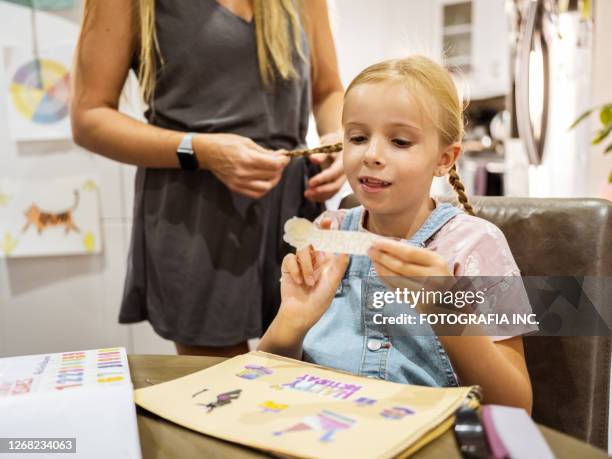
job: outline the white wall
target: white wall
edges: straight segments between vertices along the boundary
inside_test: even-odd
[[[592,105],[595,106],[612,102],[612,55],[610,49],[612,45],[612,27],[608,26],[612,23],[612,2],[608,0],[596,0],[594,4],[595,18],[594,48],[593,69],[594,73],[592,93]],[[612,142],[610,135],[605,143],[591,148],[591,178],[590,183],[593,196],[599,196],[601,192],[601,187],[605,182],[612,171],[612,154],[603,155],[604,146]],[[595,121],[591,126],[595,129]]]
[[[7,76],[0,61],[0,79],[3,89],[0,101],[0,176],[15,178],[45,178],[94,173],[99,177],[104,251],[101,255],[85,256],[9,259],[0,259],[0,356],[122,345],[134,352],[172,352],[172,346],[160,340],[151,340],[148,325],[135,327],[117,325],[117,318],[125,272],[132,204],[133,168],[116,163],[85,151],[69,141],[16,143],[11,140],[8,126],[5,90]],[[36,12],[38,43],[44,45],[70,40],[76,42],[81,14],[82,1],[77,0],[74,10],[60,13]],[[0,1],[0,45],[32,46],[31,23],[31,9]]]
[[[406,0],[388,0],[376,2],[369,0],[328,0],[332,25],[335,37],[335,43],[338,54],[341,77],[345,87],[362,70],[369,65],[385,59],[413,54],[424,54],[435,59],[439,58],[439,47],[435,38],[436,30],[434,25],[436,5],[436,1]]]

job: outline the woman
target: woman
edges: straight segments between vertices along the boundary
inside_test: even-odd
[[[342,93],[325,0],[200,0],[196,1],[162,0],[88,0],[78,47],[73,78],[72,127],[77,144],[110,158],[137,166],[134,223],[124,296],[119,321],[124,324],[148,319],[158,334],[175,342],[178,353],[231,356],[248,351],[247,339],[260,335],[276,312],[279,301],[278,283],[280,262],[289,249],[281,240],[283,222],[295,215],[315,217],[322,202],[334,194],[345,180],[338,160],[321,173],[312,172],[313,165],[301,159],[289,161],[280,151],[304,145],[311,103],[322,143],[339,140]],[[144,98],[149,104],[147,125],[118,112],[119,97],[130,68],[137,70]]]

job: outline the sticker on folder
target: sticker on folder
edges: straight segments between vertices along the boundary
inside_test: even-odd
[[[217,395],[217,400],[213,402],[207,403],[209,404],[198,403],[198,405],[208,408],[207,413],[209,413],[215,408],[226,405],[230,404],[232,400],[238,399],[242,390],[240,389],[227,392]]]
[[[259,405],[262,410],[262,412],[267,413],[277,413],[281,412],[287,408],[288,408],[288,404],[277,403],[269,400],[264,402]]]
[[[347,399],[362,388],[362,386],[328,379],[306,374],[304,374],[297,378],[292,383],[283,384],[283,387],[306,392],[337,398]]]
[[[327,410],[324,410],[315,416],[306,416],[298,423],[282,431],[274,432],[275,436],[283,435],[289,433],[296,432],[300,432],[312,430],[324,432],[318,440],[325,442],[332,441],[336,432],[349,429],[355,424],[355,420]]]
[[[405,416],[414,414],[415,413],[412,409],[405,407],[397,406],[393,406],[395,407],[385,409],[381,412],[381,416],[388,419],[397,420],[402,420]]]
[[[272,370],[266,367],[258,365],[245,365],[244,370],[236,374],[236,376],[246,379],[253,380],[263,376],[272,374]]]
[[[355,404],[359,406],[368,406],[372,405],[376,403],[376,400],[365,397],[359,397],[359,398],[355,400]]]

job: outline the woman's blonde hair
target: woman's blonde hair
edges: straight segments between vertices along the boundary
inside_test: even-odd
[[[302,38],[302,19],[307,17],[302,10],[302,2],[298,0],[252,0],[259,70],[262,81],[266,87],[277,75],[284,79],[288,79],[298,77],[294,64],[294,51],[301,59],[306,60]],[[137,8],[137,21],[136,26],[138,33],[137,42],[139,46],[139,67],[138,75],[143,99],[150,104],[153,97],[158,69],[157,64],[158,60],[163,66],[163,58],[161,54],[155,27],[155,0],[135,0]]]
[[[421,108],[436,127],[441,144],[445,146],[462,141],[464,133],[463,107],[454,82],[448,71],[432,60],[423,56],[412,56],[407,58],[387,60],[373,65],[362,71],[349,85],[345,94],[358,85],[395,80],[407,84]],[[454,163],[448,174],[450,183],[457,195],[461,205],[466,212],[473,215],[473,208],[469,202]]]

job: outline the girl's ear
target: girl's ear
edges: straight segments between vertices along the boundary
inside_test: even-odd
[[[443,176],[447,174],[451,168],[455,163],[459,157],[461,153],[461,145],[458,141],[446,147],[441,153],[436,167],[435,176]]]

